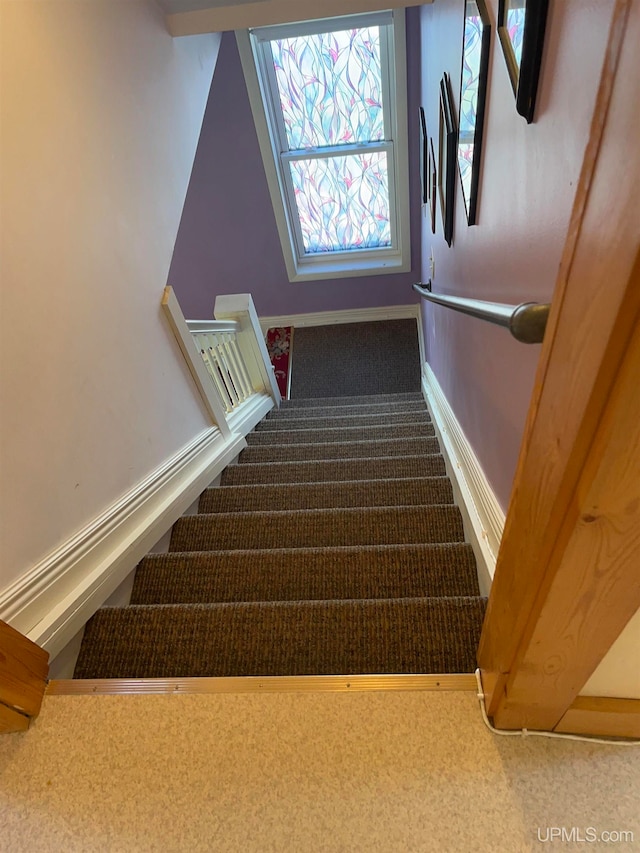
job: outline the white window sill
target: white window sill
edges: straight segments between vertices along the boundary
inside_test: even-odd
[[[381,275],[407,272],[411,271],[411,263],[398,258],[387,258],[383,259],[358,260],[348,264],[343,261],[337,262],[333,261],[320,262],[315,259],[312,263],[296,263],[291,270],[287,264],[288,278],[292,282],[315,281],[325,279],[334,279]]]

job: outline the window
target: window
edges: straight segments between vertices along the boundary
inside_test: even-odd
[[[410,269],[404,15],[402,11],[377,13],[261,28],[236,34],[289,277],[293,281],[404,271]]]

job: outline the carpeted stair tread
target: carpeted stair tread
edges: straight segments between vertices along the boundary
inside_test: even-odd
[[[401,456],[421,454],[425,455],[438,453],[440,449],[437,439],[431,435],[425,437],[358,441],[294,444],[280,443],[276,445],[258,446],[250,446],[243,450],[239,457],[240,463],[275,462],[282,461],[332,460],[337,459]]]
[[[474,556],[470,544],[457,544],[354,546],[324,548],[183,552],[147,556],[137,568],[131,599],[132,604],[208,603],[262,601],[293,601],[302,600],[477,596],[479,592]]]
[[[271,432],[256,432],[248,434],[247,441],[249,446],[261,446],[272,445],[283,442],[289,445],[294,443],[299,444],[347,442],[353,441],[384,440],[403,438],[426,437],[435,435],[433,424],[425,423],[419,424],[377,426],[363,426],[332,428],[313,428],[291,431],[284,437],[277,431]]]
[[[431,423],[431,419],[428,412],[424,409],[420,411],[402,413],[364,414],[324,417],[305,417],[285,419],[272,419],[268,416],[256,426],[255,433],[282,431],[293,431],[318,428],[366,427]]]
[[[417,400],[413,401],[401,401],[394,403],[387,402],[383,403],[352,404],[341,406],[325,406],[294,408],[296,407],[274,409],[268,414],[268,419],[294,419],[320,416],[325,417],[353,415],[362,415],[392,413],[424,412],[425,406],[424,401]]]
[[[270,510],[303,509],[350,507],[399,506],[453,503],[452,487],[448,477],[387,479],[286,484],[256,484],[248,486],[222,486],[206,490],[199,500],[199,512],[206,513]]]
[[[289,399],[281,401],[281,407],[285,409],[290,408],[303,408],[325,406],[340,407],[344,406],[418,401],[424,404],[424,399],[420,391],[415,392],[346,396],[337,396],[302,398]]]
[[[75,673],[75,678],[144,678],[401,673],[448,673],[473,672],[486,601],[477,597],[461,598],[403,598],[399,599],[139,606],[100,609],[88,623]]]
[[[169,551],[260,549],[285,547],[295,548],[352,545],[462,542],[464,538],[461,516],[457,506],[450,504],[402,507],[382,507],[272,511],[201,514],[182,517],[174,524]]]
[[[440,453],[429,455],[417,455],[329,460],[317,460],[294,462],[272,462],[248,464],[234,464],[227,467],[221,477],[221,485],[247,485],[255,483],[273,483],[318,482],[374,479],[441,476],[446,475],[445,462]]]

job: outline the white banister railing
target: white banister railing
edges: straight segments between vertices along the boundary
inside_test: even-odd
[[[219,393],[226,410],[229,413],[251,396],[255,390],[252,385],[248,370],[238,344],[238,335],[241,326],[238,322],[212,321],[208,322],[187,320],[186,322],[207,369]]]
[[[281,400],[253,302],[249,294],[220,297],[216,300],[215,320],[185,320],[172,287],[166,287],[164,292],[162,305],[203,400],[213,420],[226,438],[233,432],[241,431],[245,434],[275,405],[279,405]],[[223,307],[218,311],[220,299]]]

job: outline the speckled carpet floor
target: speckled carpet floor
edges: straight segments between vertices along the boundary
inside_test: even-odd
[[[10,853],[251,853],[475,853],[517,853],[546,850],[635,851],[640,841],[640,763],[638,749],[546,739],[493,736],[483,725],[474,692],[240,694],[145,696],[46,696],[41,713],[28,732],[0,737],[0,850]],[[541,843],[549,827],[594,827],[597,832],[616,830],[634,833],[635,843]]]

